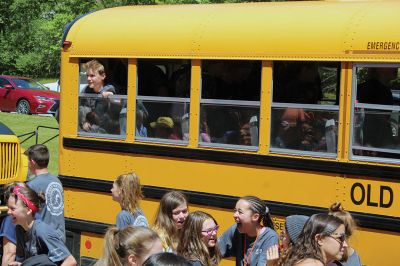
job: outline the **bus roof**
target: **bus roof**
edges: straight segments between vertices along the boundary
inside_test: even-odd
[[[380,61],[395,62],[400,60],[400,36],[397,29],[400,25],[400,2],[394,1],[329,1],[305,2],[278,2],[230,4],[128,6],[101,10],[83,17],[75,22],[66,36],[66,40],[71,41],[72,45],[64,50],[74,57],[113,57],[156,58],[187,58],[230,59],[312,60],[349,61]]]

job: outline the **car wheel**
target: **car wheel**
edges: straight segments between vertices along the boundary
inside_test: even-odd
[[[30,106],[28,101],[24,99],[23,99],[19,101],[18,100],[17,107],[17,113],[22,114],[30,114]]]

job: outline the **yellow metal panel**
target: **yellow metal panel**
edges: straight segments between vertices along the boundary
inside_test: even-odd
[[[355,248],[360,255],[363,265],[372,266],[377,266],[381,265],[388,266],[397,266],[400,259],[400,255],[398,245],[400,234],[398,233],[390,233],[382,231],[374,230],[369,230],[361,229],[355,232],[355,235],[350,238],[350,242],[351,246]],[[381,254],[387,254],[385,255],[379,255]]]
[[[60,136],[71,135],[76,135],[77,128],[78,122],[78,103],[79,81],[79,58],[70,58],[68,53],[62,53],[61,59],[62,69],[60,78],[61,84],[61,92],[60,98],[62,99],[60,102],[60,126],[59,132]],[[62,138],[59,138],[60,147],[62,147]],[[62,166],[62,163],[59,163],[60,167]]]
[[[198,142],[199,136],[198,137],[199,128],[200,110],[201,84],[201,60],[192,60],[191,82],[190,101],[191,99],[190,108],[190,119],[189,123],[190,129],[189,148],[193,148],[198,147]]]
[[[69,50],[73,56],[134,57],[225,58],[262,58],[292,60],[306,57],[323,60],[359,60],[378,61],[384,59],[390,61],[398,61],[400,57],[399,37],[396,25],[400,25],[400,3],[396,1],[384,1],[380,2],[368,1],[325,2],[321,1],[315,2],[303,1],[286,3],[250,3],[246,4],[135,6],[113,8],[95,12],[80,19],[72,27],[66,39],[73,42]],[[104,39],[105,35],[110,42],[94,41]]]
[[[239,165],[184,159],[177,160],[173,158],[163,157],[154,157],[147,155],[142,156],[131,154],[124,156],[119,153],[105,153],[71,150],[64,149],[63,154],[64,163],[68,162],[69,167],[59,174],[70,176],[78,176],[108,180],[112,181],[118,175],[124,172],[134,171],[138,173],[143,185],[147,185],[181,189],[218,194],[241,196],[248,194],[254,194],[265,199],[282,202],[293,202],[306,205],[327,207],[331,203],[336,200],[336,192],[333,188],[337,187],[338,177],[333,174],[321,174],[302,171],[288,171],[284,169],[272,168],[244,165]],[[109,165],[110,167],[98,167],[98,165]],[[282,193],[282,191],[291,191],[291,193]],[[319,199],[316,204],[315,198]]]
[[[136,85],[137,69],[137,60],[135,59],[129,59],[128,62],[128,85],[127,89],[128,91],[127,100],[127,104],[126,108],[127,108],[126,136],[126,140],[129,142],[133,142],[134,138],[136,121],[136,95],[137,89]]]
[[[103,248],[103,236],[86,232],[81,233],[80,246],[80,255],[81,257],[98,258],[101,256]]]
[[[341,186],[344,196],[342,200],[343,204],[347,209],[358,212],[396,217],[400,217],[400,198],[397,196],[400,195],[400,187],[397,181],[393,181],[382,179],[377,179],[361,176],[359,177],[348,177],[344,178]]]
[[[350,123],[351,119],[351,111],[352,89],[352,63],[342,63],[341,78],[340,104],[340,120],[338,136],[338,143],[343,144],[339,147],[338,154],[338,158],[342,161],[348,161],[349,155],[349,150],[351,137],[350,134],[351,127]]]
[[[259,132],[259,149],[258,154],[269,154],[270,138],[269,140],[270,133],[271,121],[270,116],[271,118],[272,86],[272,61],[262,61],[262,71],[261,80],[262,78],[261,87],[260,111]]]
[[[65,216],[71,218],[89,221],[95,221],[110,224],[115,224],[116,220],[116,216],[120,209],[119,204],[113,201],[111,195],[111,191],[109,194],[103,193],[99,193],[91,192],[90,195],[86,191],[67,188],[64,189],[65,207]]]

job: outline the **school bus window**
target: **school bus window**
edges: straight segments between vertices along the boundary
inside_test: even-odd
[[[332,62],[282,62],[278,61],[273,63],[273,98],[271,114],[271,152],[281,153],[315,154],[318,156],[324,156],[331,157],[336,155],[337,151],[337,130],[339,107],[340,67],[340,63]]]
[[[189,132],[189,114],[191,67],[190,60],[170,60],[138,59],[137,80],[138,84],[137,99],[135,137],[138,140],[177,143],[184,144],[188,142]]]
[[[359,159],[374,160],[384,160],[389,159],[393,160],[400,159],[399,142],[399,105],[400,101],[399,94],[400,87],[399,66],[392,65],[382,66],[377,65],[369,66],[356,65],[354,73],[354,105],[352,120],[352,148],[353,156]]]
[[[261,79],[261,61],[217,60],[203,60],[201,73],[202,83],[202,95],[200,105],[200,121],[199,144],[203,146],[237,147],[239,144],[241,148],[250,149],[258,149],[259,133],[258,126],[260,101]]]
[[[126,112],[127,72],[127,59],[82,59],[80,62],[80,75],[78,110],[78,134],[91,137],[122,138],[126,137]]]

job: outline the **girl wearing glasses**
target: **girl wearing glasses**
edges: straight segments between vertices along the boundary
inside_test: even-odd
[[[121,229],[129,225],[136,226],[141,226],[148,227],[148,223],[146,218],[139,206],[139,202],[143,197],[140,184],[138,175],[133,172],[132,173],[120,175],[114,182],[111,191],[113,200],[119,203],[121,207],[121,210],[118,214],[116,220],[116,226]]]
[[[8,214],[11,218],[13,224],[16,224],[16,256],[18,261],[9,263],[8,265],[21,265],[22,262],[27,265],[61,265],[66,266],[71,265],[77,265],[75,258],[71,255],[62,238],[62,235],[50,226],[39,220],[35,220],[35,215],[39,210],[40,202],[44,201],[44,197],[39,197],[37,193],[28,187],[16,186],[11,189],[12,191],[8,199]]]
[[[190,213],[181,232],[180,239],[177,249],[178,254],[189,260],[192,264],[192,266],[216,266],[222,258],[218,247],[217,238],[217,232],[219,227],[215,219],[210,215],[201,211],[195,211],[197,212]]]
[[[236,204],[233,217],[236,223],[227,230],[223,234],[218,240],[219,246],[223,257],[228,257],[232,256],[236,257],[236,266],[265,266],[267,262],[267,249],[278,244],[279,239],[277,233],[275,232],[272,220],[270,216],[269,210],[264,201],[254,196],[247,196],[239,199]]]
[[[153,228],[158,234],[162,241],[165,251],[170,252],[175,252],[178,244],[179,232],[183,227],[186,219],[189,213],[188,208],[188,202],[186,196],[182,193],[178,191],[172,191],[165,194],[162,198],[160,202],[159,208],[157,212],[156,217]]]
[[[288,250],[280,265],[313,266],[325,266],[330,262],[336,260],[341,260],[347,247],[345,228],[343,221],[336,217],[326,214],[315,214],[307,221],[296,242],[288,248]]]
[[[351,214],[343,208],[340,202],[335,202],[337,203],[333,203],[329,209],[329,214],[339,218],[344,222],[346,237],[350,237],[356,229],[356,224]],[[361,260],[358,253],[353,248],[348,245],[346,249],[343,257],[341,261],[335,261],[330,264],[330,266],[362,266]]]

